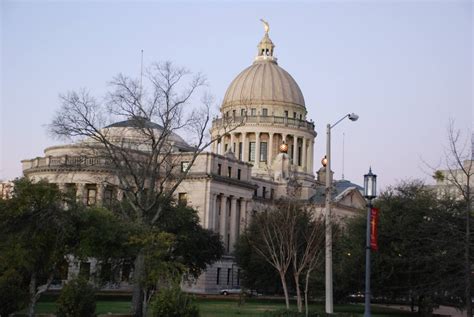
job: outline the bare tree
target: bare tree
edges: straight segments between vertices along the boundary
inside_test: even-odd
[[[297,308],[300,313],[303,309],[303,303],[300,284],[300,277],[303,272],[305,273],[305,286],[304,290],[306,314],[307,312],[309,279],[312,272],[320,262],[320,255],[324,248],[325,236],[324,223],[320,217],[314,218],[313,213],[303,207],[299,207],[299,211],[293,215],[297,218],[297,223],[294,242],[295,244],[292,248],[292,260],[293,274],[297,296]]]
[[[447,169],[442,171],[438,170],[435,171],[433,177],[440,184],[455,189],[456,195],[464,201],[465,209],[464,256],[464,279],[465,283],[464,288],[465,304],[467,316],[472,316],[472,306],[471,257],[470,250],[472,246],[470,225],[471,219],[473,194],[471,191],[471,184],[474,174],[474,140],[469,138],[463,138],[460,130],[455,128],[454,122],[451,120],[448,126],[448,147],[445,152],[444,163]]]
[[[281,203],[276,206],[270,206],[265,210],[255,215],[248,230],[249,243],[256,252],[261,255],[263,259],[276,269],[279,275],[284,293],[286,308],[290,309],[288,289],[286,281],[286,276],[291,264],[293,256],[293,251],[297,219],[293,215],[293,210],[290,205]]]
[[[61,96],[62,105],[49,127],[53,135],[76,141],[82,150],[81,156],[85,159],[92,157],[108,164],[116,179],[120,190],[128,204],[120,209],[122,216],[140,226],[149,227],[155,225],[166,203],[170,202],[177,188],[186,177],[199,154],[212,143],[239,125],[233,117],[225,118],[226,122],[221,127],[222,134],[212,138],[208,135],[212,98],[205,96],[201,99],[202,107],[198,108],[190,106],[195,102],[196,93],[205,86],[206,81],[202,74],[193,74],[186,69],[174,66],[171,62],[156,63],[146,71],[145,85],[141,79],[132,79],[121,74],[115,77],[110,84],[111,90],[100,103],[86,91],[70,92]],[[132,304],[134,316],[143,316],[143,294],[144,254],[140,250],[134,262],[134,283]],[[193,138],[194,144],[188,145],[176,134],[184,130]],[[122,129],[103,128],[108,124],[122,120],[129,123]],[[184,159],[187,163],[184,167],[180,164]]]
[[[286,280],[287,274],[291,269],[295,285],[297,297],[297,308],[300,313],[303,309],[303,302],[301,290],[301,275],[306,273],[306,278],[305,293],[307,302],[308,285],[311,272],[319,262],[318,259],[320,254],[323,249],[324,239],[324,223],[318,218],[314,218],[313,213],[299,202],[295,200],[288,201],[279,201],[274,206],[270,206],[265,210],[255,215],[245,236],[249,239],[249,243],[256,252],[268,263],[276,269],[279,275],[284,293],[287,309],[289,309],[289,300],[288,289]]]

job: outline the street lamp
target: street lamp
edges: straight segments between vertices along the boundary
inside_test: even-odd
[[[372,201],[376,196],[376,180],[377,176],[371,172],[371,168],[369,168],[369,173],[364,175],[364,197],[368,200],[367,217],[366,240],[366,261],[365,284],[365,308],[364,317],[371,317],[370,304],[370,274],[371,270],[370,266],[371,238],[371,219]]]
[[[344,116],[332,125],[327,123],[327,134],[326,155],[321,162],[326,169],[326,188],[325,211],[325,288],[325,307],[326,313],[332,314],[334,313],[333,304],[333,281],[332,258],[332,238],[331,215],[331,209],[330,205],[331,199],[331,184],[332,186],[331,177],[331,129],[346,118],[352,121],[357,121],[359,117],[356,113],[351,113]]]

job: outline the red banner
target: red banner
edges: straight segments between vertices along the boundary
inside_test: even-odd
[[[370,228],[371,226],[370,241],[370,246],[372,250],[376,251],[378,250],[377,235],[377,227],[379,219],[379,209],[377,208],[372,208],[371,211]]]

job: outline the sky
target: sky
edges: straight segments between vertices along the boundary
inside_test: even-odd
[[[318,170],[326,148],[326,124],[335,122],[348,113],[357,113],[360,118],[355,122],[344,120],[332,129],[332,167],[338,180],[343,177],[361,185],[370,166],[378,176],[379,188],[383,189],[404,180],[420,179],[432,184],[428,165],[441,167],[447,144],[447,126],[451,119],[467,138],[473,129],[473,2],[460,0],[418,1],[234,1],[4,1],[0,2],[0,83],[0,179],[10,179],[21,176],[21,160],[42,156],[44,148],[61,142],[49,136],[46,128],[59,108],[59,94],[84,88],[99,98],[107,91],[109,82],[118,72],[135,77],[139,75],[141,49],[145,66],[154,62],[170,60],[193,71],[205,73],[209,84],[207,88],[216,98],[215,114],[230,82],[254,60],[257,45],[263,35],[262,17],[268,21],[279,65],[290,73],[300,86],[305,99],[309,119],[314,120],[317,133],[314,154],[314,171]]]

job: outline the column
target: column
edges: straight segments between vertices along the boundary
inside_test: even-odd
[[[123,199],[124,194],[122,190],[119,188],[117,188],[117,197],[116,195],[117,201],[122,201]]]
[[[269,133],[269,142],[267,151],[268,153],[268,162],[267,162],[269,166],[271,166],[273,158],[273,139],[274,133]]]
[[[98,206],[102,206],[103,205],[103,201],[105,188],[105,184],[101,183],[99,184],[97,184],[97,190],[96,203]]]
[[[242,144],[242,161],[247,162],[248,160],[247,153],[247,147],[246,132],[242,132],[241,134]]]
[[[232,151],[235,155],[235,153],[233,145],[235,141],[234,134],[235,133],[230,133],[230,144],[229,148],[231,152]]]
[[[215,231],[217,231],[216,221],[217,215],[217,194],[213,193],[211,195],[210,209],[209,212],[209,216],[208,229]]]
[[[298,141],[298,137],[295,135],[293,135],[293,163],[296,167],[298,164],[298,153],[297,149]]]
[[[66,183],[57,183],[58,188],[60,192],[65,193],[66,193],[67,190]]]
[[[308,158],[309,164],[309,169],[310,173],[313,173],[314,157],[314,139],[310,139],[309,146],[309,160]]]
[[[237,230],[238,220],[237,215],[238,217],[237,210],[237,199],[234,195],[231,198],[231,208],[230,212],[231,216],[230,223],[230,239],[229,243],[230,249],[229,247],[229,252],[232,253],[234,249],[234,246],[237,240]]]
[[[76,183],[76,189],[77,187],[76,196],[77,201],[83,204],[86,204],[86,195],[85,188],[86,190],[85,184],[81,183]]]
[[[304,136],[302,139],[302,167],[304,172],[308,171],[307,170],[307,165],[306,167],[307,161],[307,154],[306,143],[306,139]]]
[[[227,197],[222,194],[221,197],[220,217],[220,221],[219,232],[222,237],[222,240],[224,244],[225,249],[227,245],[227,218],[227,212],[226,208],[227,204]]]
[[[255,166],[259,167],[260,157],[260,132],[257,132],[255,135],[256,139],[255,140]]]
[[[241,200],[240,219],[239,234],[241,235],[246,227],[247,227],[247,200],[246,200],[242,198]]]

